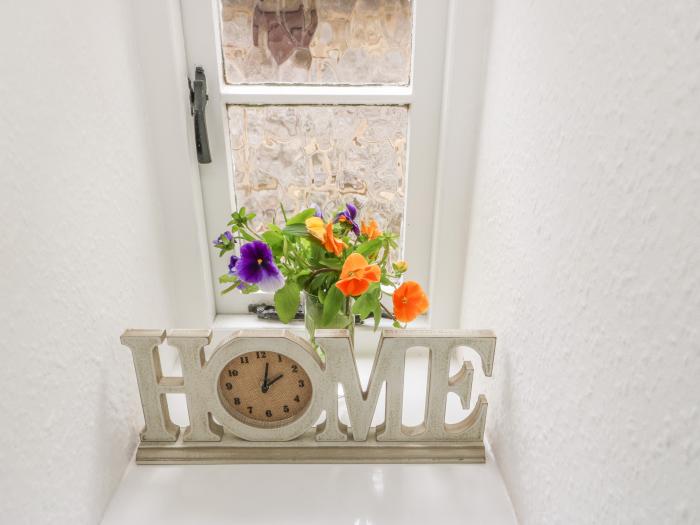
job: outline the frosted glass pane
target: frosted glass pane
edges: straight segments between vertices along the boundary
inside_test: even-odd
[[[221,0],[221,29],[225,80],[230,84],[291,83],[295,84],[406,85],[409,81],[412,35],[412,13],[410,0]]]
[[[250,106],[228,105],[228,114],[234,171],[234,187],[237,204],[257,213],[254,226],[258,229],[269,222],[284,223],[278,204],[283,203],[288,213],[294,213],[317,204],[325,211],[327,221],[332,212],[350,202],[358,207],[363,219],[375,218],[383,229],[400,235],[405,203],[406,143],[408,114],[406,106]]]

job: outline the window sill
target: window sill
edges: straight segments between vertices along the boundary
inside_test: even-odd
[[[151,525],[158,523],[173,525],[200,523],[212,525],[233,523],[232,515],[237,522],[258,525],[281,523],[300,525],[327,523],[381,524],[388,523],[415,525],[436,522],[438,517],[441,523],[488,523],[494,525],[516,525],[516,521],[506,488],[487,443],[487,456],[485,464],[342,464],[136,465],[132,462],[105,513],[102,525]],[[408,357],[406,365],[406,385],[411,385],[404,393],[405,424],[418,424],[424,419],[426,383],[426,361]],[[183,426],[189,423],[184,395],[173,396],[170,413],[175,424]],[[447,421],[457,421],[466,415],[455,395],[447,397]],[[372,358],[364,357],[357,360],[362,384],[366,386],[372,367]],[[384,399],[380,396],[372,425],[380,424],[385,417]],[[347,416],[341,411],[341,418],[347,423]]]

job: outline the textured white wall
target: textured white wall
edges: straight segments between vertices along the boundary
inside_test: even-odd
[[[500,0],[496,2],[482,134],[466,269],[462,322],[465,326],[494,328],[499,336],[494,386],[489,393],[489,438],[522,523],[700,523],[700,124],[700,3],[694,0],[668,2],[591,0],[577,2]]]
[[[7,3],[0,8],[0,181],[0,328],[2,332],[2,364],[0,368],[0,466],[0,521],[4,523],[96,523],[131,456],[141,422],[140,409],[129,351],[119,345],[118,337],[125,326],[168,326],[171,318],[166,283],[170,262],[164,258],[162,209],[148,148],[130,3],[84,0],[67,3],[52,1]]]

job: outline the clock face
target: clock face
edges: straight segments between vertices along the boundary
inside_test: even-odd
[[[293,421],[304,412],[310,402],[312,393],[312,385],[307,373],[296,361],[276,352],[264,351],[255,351],[243,354],[230,361],[222,370],[219,377],[219,394],[225,408],[232,416],[249,425],[266,428],[282,426]]]

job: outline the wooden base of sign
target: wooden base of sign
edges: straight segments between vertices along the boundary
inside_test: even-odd
[[[292,441],[282,442],[249,442],[227,436],[220,442],[183,442],[181,435],[176,442],[143,442],[139,445],[136,456],[136,464],[204,464],[297,463],[481,463],[485,462],[485,451],[483,442],[377,442],[373,431],[365,442],[358,442],[350,440],[344,442],[320,442],[315,440],[313,434],[303,436]]]

